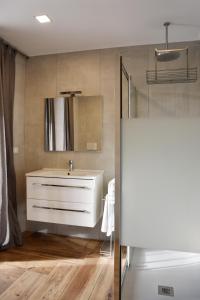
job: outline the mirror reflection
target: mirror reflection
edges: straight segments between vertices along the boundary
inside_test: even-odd
[[[80,96],[76,97],[70,97],[48,98],[45,99],[45,151],[99,151],[101,150],[102,142],[102,122],[103,104],[103,100],[101,96]]]

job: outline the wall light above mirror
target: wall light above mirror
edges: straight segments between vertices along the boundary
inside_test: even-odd
[[[100,151],[102,147],[103,107],[103,96],[79,96],[73,97],[45,98],[45,151],[76,151],[80,152],[93,151]]]

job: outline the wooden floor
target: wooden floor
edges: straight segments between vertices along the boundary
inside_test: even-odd
[[[54,235],[47,235],[36,233],[26,233],[24,237],[24,243],[23,247],[14,248],[6,251],[0,252],[0,300],[14,300],[18,299],[23,300],[27,299],[32,300],[97,300],[112,299],[113,266],[112,258],[101,257],[99,254],[100,242],[96,241],[72,238]]]

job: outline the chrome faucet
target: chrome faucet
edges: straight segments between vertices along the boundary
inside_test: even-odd
[[[71,160],[69,160],[69,170],[70,172],[73,171],[73,161]]]

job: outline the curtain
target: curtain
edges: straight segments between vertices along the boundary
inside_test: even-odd
[[[74,126],[73,121],[74,123],[73,116],[73,98],[71,97],[64,98],[64,97],[58,98],[46,98],[45,101],[45,151],[74,151]]]
[[[48,151],[55,151],[56,146],[55,141],[55,117],[54,102],[54,98],[46,98],[45,101],[45,150]]]
[[[0,250],[14,246],[18,246],[22,244],[22,241],[20,229],[17,217],[16,185],[16,179],[14,166],[13,147],[13,118],[14,98],[15,76],[15,51],[10,47],[1,42],[0,43]]]
[[[65,98],[65,108],[64,112],[65,116],[65,127],[66,145],[66,150],[71,151],[75,150],[74,149],[74,130],[73,105],[73,97],[67,97],[69,98]]]

